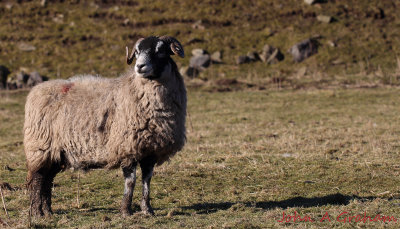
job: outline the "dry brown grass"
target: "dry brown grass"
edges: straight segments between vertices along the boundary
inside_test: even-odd
[[[137,214],[126,219],[121,219],[118,208],[123,189],[121,172],[117,170],[108,171],[98,170],[80,175],[80,208],[76,204],[78,174],[70,171],[59,174],[55,181],[53,200],[54,216],[50,219],[34,219],[33,224],[37,227],[77,227],[81,228],[132,227],[241,228],[285,227],[292,228],[346,227],[388,227],[395,228],[399,225],[392,222],[343,223],[336,221],[336,217],[345,210],[350,215],[365,214],[374,217],[378,214],[400,218],[399,162],[399,148],[398,137],[400,126],[398,97],[400,93],[399,89],[353,89],[345,90],[251,91],[242,91],[218,93],[190,90],[189,97],[188,143],[183,152],[176,155],[171,162],[156,169],[152,189],[153,204],[157,217],[150,218]],[[5,191],[5,199],[11,218],[9,224],[13,227],[27,227],[29,204],[24,185],[25,165],[21,142],[23,108],[26,92],[9,94],[4,92],[0,95],[5,99],[0,101],[0,180],[10,184],[16,191]],[[311,222],[280,223],[283,211],[287,214],[292,214],[296,211],[303,216],[307,215],[317,221],[328,211],[333,222]],[[136,204],[139,197],[140,184],[135,191]],[[5,169],[6,165],[14,170]],[[138,204],[133,208],[139,210]]]

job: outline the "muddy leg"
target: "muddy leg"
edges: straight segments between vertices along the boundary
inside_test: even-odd
[[[51,200],[53,181],[56,175],[60,170],[56,168],[48,169],[43,168],[38,171],[34,173],[29,172],[28,178],[28,182],[30,193],[30,198],[32,206],[32,215],[39,217],[44,216],[44,215],[49,216],[52,214],[51,205]]]
[[[52,201],[51,202],[52,194],[53,182],[56,175],[60,170],[59,168],[53,168],[49,170],[48,170],[44,177],[45,178],[43,183],[42,190],[43,199],[42,201],[43,211],[46,216],[50,216],[52,213],[51,205]]]
[[[155,163],[154,159],[150,158],[144,158],[144,159],[140,161],[140,164],[142,172],[142,185],[143,183],[142,197],[141,204],[140,204],[142,212],[146,214],[154,215],[154,212],[150,204],[150,184],[151,178],[153,174],[153,170]]]
[[[130,167],[124,167],[122,168],[123,174],[125,180],[124,189],[124,193],[121,205],[121,211],[123,216],[127,216],[132,215],[132,207],[131,209],[132,202],[132,198],[135,185],[136,177],[136,169],[137,163],[133,163]]]
[[[42,202],[41,187],[43,186],[44,178],[42,174],[38,172],[33,173],[29,172],[28,177],[28,188],[30,192],[30,198],[32,209],[32,215],[38,217],[40,217],[44,215],[44,213],[42,207]]]

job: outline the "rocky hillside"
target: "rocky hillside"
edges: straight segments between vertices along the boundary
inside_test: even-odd
[[[302,1],[298,0],[278,1],[239,0],[173,1],[167,3],[161,0],[152,1],[108,0],[81,1],[77,0],[0,1],[0,64],[8,68],[12,78],[23,68],[38,72],[49,78],[66,78],[75,74],[86,73],[100,74],[109,77],[115,77],[127,67],[125,63],[125,45],[132,46],[137,38],[144,36],[169,34],[176,37],[184,44],[186,51],[186,59],[176,59],[181,68],[189,65],[192,49],[199,48],[205,50],[210,54],[220,52],[221,63],[213,63],[198,74],[199,82],[209,82],[232,77],[242,82],[261,84],[267,87],[284,87],[297,88],[308,87],[396,85],[400,84],[400,63],[397,59],[400,53],[400,18],[399,14],[400,2],[396,0],[381,1],[377,0],[338,0]],[[293,46],[308,39],[312,42],[314,50],[299,62],[293,54]],[[272,57],[271,61],[266,61],[277,49],[280,53],[280,58]],[[270,54],[266,49],[266,45],[271,48]]]

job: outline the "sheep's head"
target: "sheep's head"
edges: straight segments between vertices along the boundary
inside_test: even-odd
[[[174,64],[170,56],[175,54],[183,58],[184,56],[184,51],[182,46],[179,41],[172,37],[166,36],[158,37],[152,36],[145,38],[141,38],[136,42],[135,46],[132,51],[131,55],[129,55],[128,47],[126,47],[126,52],[127,64],[130,65],[135,57],[137,59],[134,67],[136,74],[142,77],[152,79],[156,79],[162,77],[164,72],[169,72],[171,69],[171,64]]]

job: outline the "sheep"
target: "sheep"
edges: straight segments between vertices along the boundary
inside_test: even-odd
[[[175,54],[183,58],[184,50],[179,41],[172,37],[166,36],[159,37],[151,36],[137,41],[130,56],[126,46],[126,61],[129,66],[136,56],[136,64],[120,77],[111,79],[87,75],[73,77],[68,80],[54,80],[42,83],[34,87],[28,95],[25,107],[24,138],[24,148],[28,169],[27,179],[33,215],[40,216],[52,215],[51,196],[53,180],[56,174],[68,168],[86,170],[97,168],[106,168],[110,169],[121,167],[125,181],[121,209],[122,216],[132,215],[132,197],[136,179],[136,164],[141,166],[143,190],[140,204],[142,213],[155,215],[150,203],[150,183],[154,166],[162,164],[183,148],[186,141],[185,125],[187,100],[184,82],[171,55]]]

